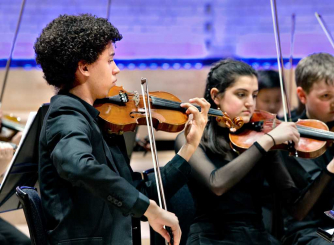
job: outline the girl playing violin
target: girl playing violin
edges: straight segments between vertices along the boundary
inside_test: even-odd
[[[115,50],[113,44],[123,38],[116,28],[105,19],[86,14],[77,16],[61,15],[45,27],[35,43],[36,60],[41,66],[48,84],[52,85],[59,91],[52,99],[41,130],[39,146],[39,180],[43,210],[45,215],[50,244],[132,244],[132,235],[135,230],[131,229],[132,218],[139,218],[146,216],[152,228],[169,241],[170,237],[163,226],[170,226],[174,237],[174,245],[179,243],[181,234],[177,217],[173,214],[160,208],[156,203],[140,192],[154,193],[155,189],[154,180],[148,179],[151,183],[146,183],[133,172],[129,164],[123,137],[103,135],[99,127],[99,111],[93,107],[94,100],[105,98],[110,90],[117,82],[116,76],[120,71],[114,61]],[[167,193],[171,195],[184,185],[190,172],[188,161],[198,145],[207,121],[207,114],[210,104],[203,99],[196,98],[189,101],[201,105],[201,112],[189,103],[182,104],[188,114],[192,114],[193,118],[186,128],[185,143],[178,153],[161,171]]]
[[[302,219],[315,202],[334,171],[334,161],[329,163],[327,172],[307,190],[305,195],[298,199],[301,193],[296,187],[292,179],[275,151],[269,151],[273,146],[288,141],[298,143],[300,136],[294,123],[283,123],[268,133],[264,135],[247,150],[241,154],[234,152],[229,145],[229,129],[215,119],[211,117],[203,135],[200,146],[191,158],[189,162],[193,169],[192,175],[188,185],[194,199],[196,210],[195,218],[190,228],[187,244],[279,244],[264,228],[260,200],[263,183],[265,179],[269,182],[270,186],[276,191],[287,208],[298,219]],[[222,60],[214,65],[209,72],[206,85],[205,96],[213,108],[217,108],[228,113],[231,118],[241,117],[245,123],[249,122],[254,111],[258,87],[257,73],[247,64],[233,60]],[[180,148],[184,142],[184,137],[179,135],[176,141],[176,149]]]

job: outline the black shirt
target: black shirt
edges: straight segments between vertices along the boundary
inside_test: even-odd
[[[263,183],[266,178],[273,188],[282,196],[286,203],[291,203],[298,197],[299,192],[278,156],[276,151],[266,153],[254,145],[245,152],[240,155],[234,154],[231,149],[231,153],[230,159],[225,159],[221,156],[207,151],[202,147],[198,149],[189,162],[193,169],[193,173],[188,185],[191,192],[194,198],[196,209],[196,217],[195,222],[216,222],[217,219],[223,222],[227,221],[250,220],[262,222],[262,205],[260,200]],[[228,129],[223,129],[219,130],[219,136],[228,141]],[[223,194],[219,196],[213,193],[215,188],[225,190]],[[177,140],[177,143],[181,144],[180,135]]]
[[[234,222],[239,222],[245,224],[248,228],[262,229],[262,215],[261,191],[263,187],[263,182],[266,179],[271,187],[279,196],[279,198],[292,214],[298,218],[302,218],[314,204],[318,198],[318,194],[322,192],[325,187],[331,179],[331,174],[325,172],[317,177],[315,180],[302,191],[296,186],[287,169],[283,163],[278,151],[270,151],[266,153],[259,144],[254,143],[248,150],[238,155],[229,148],[224,156],[211,153],[210,150],[203,147],[198,148],[192,157],[189,162],[193,169],[191,177],[188,185],[194,199],[196,211],[196,217],[193,224],[210,224],[215,227],[213,232],[219,234],[220,227],[225,224],[224,229]],[[229,139],[228,137],[229,133],[228,129],[221,128],[216,132],[220,141],[228,143]],[[178,149],[182,143],[182,137],[178,136],[176,143]],[[257,240],[255,232],[253,242]],[[206,230],[207,226],[199,226]]]

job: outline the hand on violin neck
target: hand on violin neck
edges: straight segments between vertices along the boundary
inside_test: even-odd
[[[211,105],[203,98],[194,98],[189,100],[189,103],[184,103],[180,106],[187,109],[185,114],[192,115],[186,125],[184,132],[186,142],[177,154],[184,158],[187,162],[195,151],[199,144],[203,134],[206,125],[208,120],[208,112]],[[196,107],[191,104],[190,103],[195,103],[202,107],[200,112]]]
[[[261,137],[258,141],[259,144],[267,151],[275,145],[278,145],[287,142],[292,141],[296,145],[298,144],[300,137],[300,135],[296,126],[295,123],[289,122],[284,122],[280,124],[277,127]]]
[[[149,223],[153,230],[154,230],[158,233],[168,242],[170,242],[170,236],[166,229],[164,229],[164,226],[170,227],[173,235],[174,244],[171,245],[177,245],[180,243],[181,235],[181,230],[179,224],[178,218],[174,214],[163,209],[158,206],[155,201],[151,200],[150,199],[150,204],[148,208],[144,214],[147,218]]]

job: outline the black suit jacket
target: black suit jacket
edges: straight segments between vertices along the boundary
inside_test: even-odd
[[[131,217],[140,218],[146,210],[149,204],[149,199],[135,188],[135,186],[147,195],[156,196],[155,183],[152,179],[146,182],[135,180],[126,153],[123,137],[117,136],[104,138],[98,126],[98,111],[86,102],[71,94],[55,95],[51,100],[50,107],[44,121],[40,137],[39,160],[39,179],[43,209],[45,213],[50,244],[132,244]],[[186,182],[190,172],[190,166],[184,159],[177,155],[166,166],[162,172],[163,177],[167,185],[167,198],[172,195]]]

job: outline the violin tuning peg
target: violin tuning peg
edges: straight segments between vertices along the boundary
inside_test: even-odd
[[[244,124],[243,120],[239,117],[237,117],[233,119],[234,125],[236,126],[236,130],[240,129]]]

